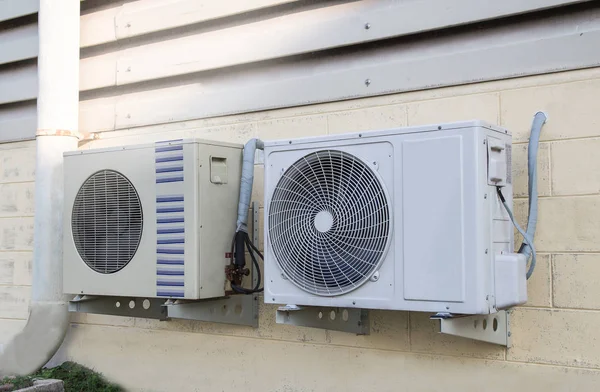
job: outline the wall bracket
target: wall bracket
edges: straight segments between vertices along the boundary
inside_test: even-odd
[[[370,334],[370,327],[369,314],[368,310],[363,309],[349,308],[308,307],[302,307],[294,305],[288,305],[277,308],[276,321],[279,324],[284,324],[332,330],[353,333],[360,335],[366,335]]]
[[[78,295],[70,301],[68,307],[70,312],[76,312],[156,319],[160,320],[183,319],[258,327],[258,295],[238,295],[215,299],[195,301],[175,300],[167,300],[159,298],[141,298],[106,296],[96,296]]]
[[[509,348],[511,344],[510,317],[510,311],[498,311],[497,313],[486,315],[455,315],[447,313],[438,313],[430,318],[440,321],[440,333],[447,334],[490,343],[505,346]]]

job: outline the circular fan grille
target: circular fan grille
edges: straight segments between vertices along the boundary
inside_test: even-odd
[[[135,189],[128,179],[118,172],[110,170],[103,170],[94,174],[85,181],[75,198],[72,214],[72,232],[77,251],[85,263],[95,271],[106,274],[115,272],[123,268],[133,257],[141,240],[143,220],[141,202]]]
[[[287,277],[300,288],[311,293],[326,296],[338,295],[354,290],[371,277],[386,253],[390,232],[390,209],[387,194],[379,178],[369,166],[353,155],[335,150],[323,150],[308,155],[297,161],[283,173],[274,191],[269,207],[268,221],[270,242],[277,261]]]

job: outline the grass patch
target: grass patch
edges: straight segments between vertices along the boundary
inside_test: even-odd
[[[57,367],[49,369],[43,369],[29,376],[24,377],[6,378],[0,381],[0,391],[2,385],[9,384],[13,385],[12,391],[33,385],[33,379],[56,379],[63,380],[64,384],[65,392],[122,392],[124,389],[114,384],[109,383],[102,375],[90,369],[72,362],[66,362]]]

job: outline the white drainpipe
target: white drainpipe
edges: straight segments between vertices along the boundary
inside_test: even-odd
[[[63,171],[63,152],[77,149],[78,121],[79,75],[80,0],[40,0],[39,21],[38,91],[37,110],[38,121],[35,184],[34,252],[32,293],[27,324],[21,332],[5,345],[0,357],[0,374],[28,374],[37,370],[48,362],[62,343],[69,324],[69,315],[62,287]]]

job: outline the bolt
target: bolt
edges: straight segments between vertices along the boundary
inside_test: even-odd
[[[364,27],[366,30],[370,29],[371,28],[371,24],[370,23],[366,23]]]
[[[351,303],[354,305],[357,303],[354,301]]]
[[[486,140],[483,140],[483,144],[485,145],[486,144]]]
[[[371,83],[371,80],[370,79],[366,79],[365,81],[365,85],[368,87]]]
[[[487,194],[484,194],[484,199],[487,199]]]
[[[289,141],[289,144],[292,144],[292,141]]]
[[[449,306],[446,306],[446,310],[449,310]]]
[[[488,249],[486,249],[485,252],[485,254],[488,254]]]
[[[443,128],[440,126],[439,125],[437,129],[440,130]]]

